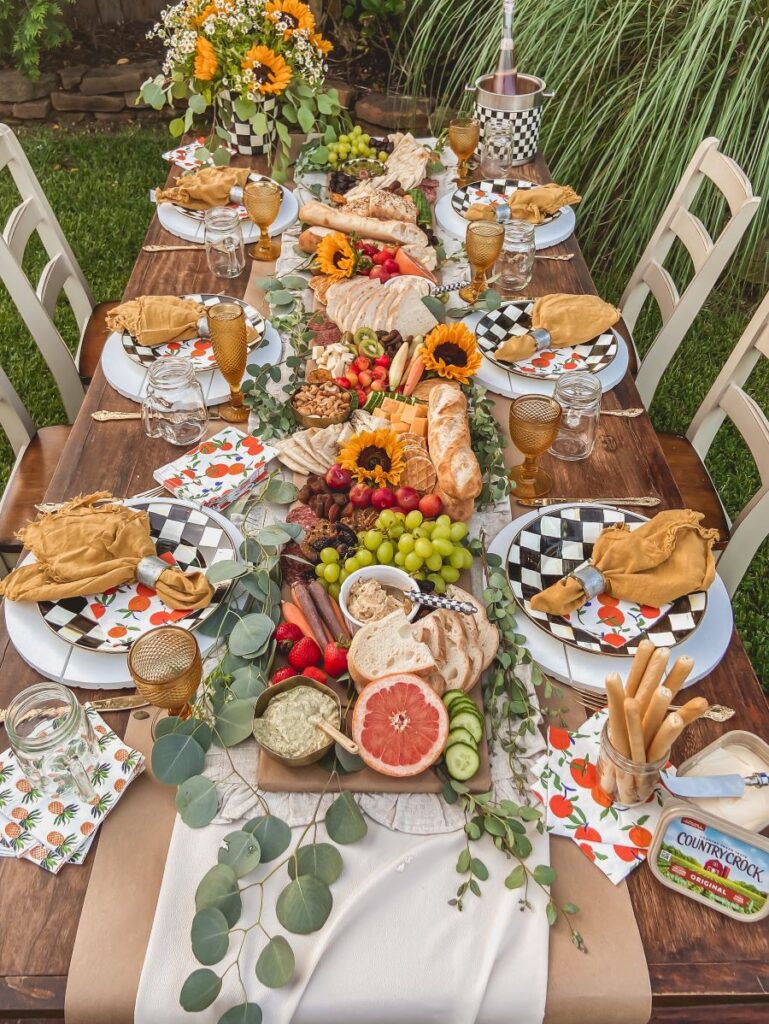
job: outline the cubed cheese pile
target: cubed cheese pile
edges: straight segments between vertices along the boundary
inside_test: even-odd
[[[410,403],[387,397],[385,397],[376,413],[390,420],[391,429],[397,432],[408,432],[427,438],[427,405],[422,403]]]

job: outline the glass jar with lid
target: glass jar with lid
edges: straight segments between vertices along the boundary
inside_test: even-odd
[[[554,391],[554,398],[561,405],[563,412],[558,433],[549,451],[553,455],[564,460],[575,461],[587,458],[593,450],[600,416],[600,407],[602,391],[601,384],[597,376],[587,371],[573,371],[558,378]]]
[[[151,365],[148,376],[146,396],[142,404],[142,419],[146,435],[153,438],[162,438],[175,445],[186,446],[195,443],[204,433],[208,416],[203,392],[190,359],[178,356],[172,356],[159,359]]]

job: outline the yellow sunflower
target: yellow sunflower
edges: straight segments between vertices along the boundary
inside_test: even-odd
[[[344,234],[336,232],[323,237],[316,250],[316,264],[319,271],[338,281],[352,276],[355,271],[355,253]]]
[[[310,38],[310,42],[318,51],[324,55],[329,54],[333,49],[333,43],[325,38],[319,33],[313,33]]]
[[[358,482],[369,482],[379,486],[397,486],[404,468],[403,443],[395,432],[387,429],[370,432],[363,432],[353,436],[340,447],[338,462],[341,467],[350,471]]]
[[[291,79],[292,73],[290,68],[282,57],[264,45],[257,45],[250,48],[243,59],[242,64],[243,70],[251,71],[256,82],[256,88],[263,94],[278,94],[284,91]]]
[[[299,0],[270,0],[265,6],[265,11],[272,21],[277,22],[289,23],[283,34],[283,38],[288,40],[295,31],[305,30],[311,33],[315,31],[315,20],[310,8]]]
[[[439,325],[426,336],[422,356],[426,369],[435,372],[439,377],[465,384],[481,368],[482,356],[478,349],[475,336],[464,323],[454,322]]]
[[[213,77],[217,69],[218,63],[214,49],[210,41],[203,36],[198,36],[196,40],[196,52],[194,66],[194,74],[195,78],[201,81],[210,81]]]

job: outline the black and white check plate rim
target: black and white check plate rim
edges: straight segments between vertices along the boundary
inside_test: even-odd
[[[203,222],[205,217],[206,210],[191,210],[172,202],[171,206],[186,217],[199,222]],[[254,172],[249,175],[247,180],[250,182],[264,181],[265,180],[269,181],[273,180],[267,176]],[[284,186],[280,186],[282,190]]]
[[[265,321],[259,311],[241,299],[221,294],[197,293],[181,295],[182,299],[190,300],[208,307],[224,302],[233,302],[242,306],[247,323],[256,331],[256,336],[248,345],[249,349],[259,346],[264,339]],[[169,357],[159,355],[158,348],[163,346],[150,347],[140,345],[136,339],[126,330],[121,336],[123,349],[128,357],[143,367],[148,367],[157,361]],[[215,364],[211,363],[210,369],[216,369]]]
[[[176,500],[151,499],[145,502],[131,501],[131,508],[145,508],[150,517],[150,530],[158,556],[171,551],[180,568],[205,570],[216,562],[237,557],[234,543],[226,531],[204,510]],[[37,602],[44,622],[58,637],[76,647],[91,651],[115,654],[126,653],[137,636],[132,636],[122,645],[103,639],[102,628],[85,613],[90,597],[75,597],[53,602]],[[192,631],[213,614],[224,602],[232,582],[222,582],[215,587],[212,601],[204,608],[191,611],[186,617],[175,624]]]
[[[519,530],[513,538],[505,562],[506,573],[517,603],[529,620],[556,640],[574,648],[596,654],[628,658],[635,654],[642,639],[648,639],[657,647],[672,648],[686,640],[698,627],[703,618],[707,603],[707,592],[701,591],[678,598],[667,612],[619,649],[594,636],[560,616],[534,612],[526,605],[531,598],[588,560],[595,542],[584,538],[585,531],[594,532],[596,539],[604,527],[620,522],[639,523],[647,521],[647,517],[612,506],[576,503],[569,506],[545,512]],[[545,551],[541,524],[555,518],[569,523],[574,535],[568,538],[575,551],[575,557],[563,558],[551,555],[554,570],[543,575],[539,570],[542,555]],[[575,509],[579,514],[577,518],[569,516]]]
[[[556,379],[567,371],[550,372],[546,374],[533,374],[524,372],[516,363],[503,362],[494,358],[494,352],[511,334],[516,326],[523,328],[521,335],[529,331],[532,325],[531,318],[534,301],[507,303],[484,314],[475,327],[476,338],[484,356],[494,365],[507,372],[511,372],[528,379]],[[616,333],[611,328],[590,341],[570,349],[582,357],[578,369],[596,374],[610,365],[618,354],[619,345]],[[528,364],[533,356],[521,361]]]
[[[519,189],[526,190],[538,187],[539,183],[522,179],[482,179],[457,189],[453,193],[451,203],[454,210],[459,216],[463,216],[473,203],[479,201],[474,193],[481,191],[500,200],[507,200]],[[559,209],[555,214],[545,216],[539,227],[555,220],[562,214]]]

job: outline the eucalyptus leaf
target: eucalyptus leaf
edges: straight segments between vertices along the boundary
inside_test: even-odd
[[[266,485],[263,495],[264,500],[271,501],[280,504],[289,504],[295,500],[298,493],[298,489],[295,484],[274,475]],[[299,280],[305,283],[303,279],[297,278]]]
[[[439,322],[443,320],[446,310],[446,308],[441,300],[435,296],[431,295],[421,296],[421,300],[427,308]]]
[[[282,285],[280,281],[273,277],[262,277],[255,280],[256,287],[263,291],[268,292],[282,289]],[[252,367],[248,367],[249,372],[253,372],[252,371]],[[253,369],[256,370],[259,368],[255,367]]]
[[[255,971],[257,978],[265,985],[270,988],[278,988],[287,984],[293,976],[295,965],[294,953],[288,941],[282,936],[275,936],[269,941],[260,954],[256,964]]]
[[[169,124],[169,132],[173,138],[179,138],[184,132],[184,122],[182,118],[173,118]]]
[[[271,305],[284,306],[292,304],[295,300],[295,296],[290,291],[283,289],[269,293],[268,300]]]
[[[312,129],[315,121],[315,117],[311,109],[303,103],[298,110],[298,118],[299,124],[305,134],[309,133]]]
[[[222,981],[216,973],[207,968],[200,968],[192,973],[185,981],[180,994],[180,1004],[185,1011],[192,1012],[199,1012],[210,1006],[218,996],[222,986]]]
[[[259,135],[266,135],[268,128],[266,114],[262,111],[258,111],[251,119],[251,124],[254,134]]]
[[[266,688],[266,682],[263,674],[257,666],[251,664],[235,672],[230,688],[232,694],[238,699],[249,700],[257,698]]]
[[[204,766],[205,754],[200,744],[190,736],[177,733],[170,733],[156,740],[153,746],[151,759],[153,774],[164,784],[179,785],[191,776],[200,774]]]
[[[344,792],[334,800],[327,810],[325,821],[326,830],[331,839],[343,845],[355,843],[364,837],[367,833],[367,824],[352,794],[348,792]]]
[[[488,880],[489,873],[487,868],[483,861],[478,858],[471,858],[470,869],[472,874],[482,881]]]
[[[201,114],[205,111],[207,106],[205,98],[200,93],[192,93],[188,100],[188,107],[196,114]]]
[[[218,863],[230,866],[238,878],[245,876],[257,867],[260,862],[261,853],[259,843],[251,833],[243,831],[235,831],[226,835],[223,840],[224,846],[218,850]]]
[[[220,146],[213,152],[213,162],[215,166],[223,166],[230,163],[230,154],[228,149],[224,146]]]
[[[310,162],[316,165],[321,166],[325,165],[328,161],[329,153],[326,146],[320,146],[311,153],[309,158]]]
[[[505,825],[496,818],[486,817],[484,820],[484,827],[486,832],[493,836],[504,837],[506,833]]]
[[[281,521],[273,525],[279,528],[283,532],[288,534],[289,538],[296,541],[302,539],[304,532],[304,528],[298,523],[293,523]]]
[[[192,717],[183,720],[175,716],[169,716],[158,720],[155,726],[155,736],[156,740],[162,736],[172,733],[190,736],[203,748],[204,752],[209,749],[212,741],[212,733],[208,724],[200,719]]]
[[[549,886],[556,880],[556,871],[551,867],[547,865],[537,865],[533,871],[533,876],[536,882],[544,886]]]
[[[218,805],[218,797],[216,787],[211,780],[201,775],[197,775],[185,780],[177,789],[176,800],[176,807],[184,823],[189,826],[195,828],[203,827],[211,822],[216,813]]]
[[[223,603],[219,608],[201,623],[198,627],[198,631],[207,636],[215,637],[228,635],[240,620],[241,616]]]
[[[325,129],[323,137],[323,140],[326,145],[329,145],[337,141],[338,141],[338,135],[333,125],[328,125]]]
[[[557,907],[551,899],[546,906],[546,916],[548,923],[552,928],[556,923],[558,914]]]
[[[323,94],[318,94],[316,98],[318,109],[323,115],[331,115],[333,111],[333,105],[329,97]]]
[[[252,101],[238,97],[233,104],[233,108],[236,115],[241,121],[248,121],[253,117],[256,112],[256,104]]]
[[[254,1003],[242,1003],[227,1010],[220,1018],[218,1024],[261,1024],[262,1020],[262,1011],[258,1004]]]
[[[217,744],[226,747],[235,746],[250,736],[253,728],[254,710],[253,700],[236,699],[223,704],[217,715],[215,724],[216,730],[215,737]]]
[[[292,879],[302,875],[313,875],[328,885],[332,884],[339,876],[342,870],[343,864],[342,856],[336,847],[327,843],[316,843],[299,847],[288,861],[287,868],[289,875]]]
[[[219,666],[221,672],[227,675],[233,675],[239,668],[243,668],[249,664],[249,660],[234,655],[228,650],[222,659]]]
[[[507,888],[512,890],[520,887],[524,885],[526,875],[525,868],[521,864],[518,864],[505,879],[505,885]]]
[[[227,953],[229,946],[229,925],[221,911],[213,907],[207,907],[198,911],[194,916],[191,929],[191,940],[193,953],[198,961],[207,966],[219,963]]]
[[[271,619],[262,613],[252,613],[242,618],[233,629],[229,637],[229,649],[237,656],[247,657],[256,655],[264,649],[269,641],[274,631],[274,625]]]
[[[353,773],[361,770],[366,766],[360,755],[352,754],[338,743],[335,743],[334,752],[337,760],[346,773]]]
[[[227,559],[215,563],[206,570],[206,577],[210,583],[214,585],[240,577],[244,575],[249,571],[249,567],[241,562]]]
[[[242,831],[249,832],[259,843],[261,850],[261,863],[267,863],[277,858],[287,849],[291,841],[291,830],[287,823],[274,815],[267,815],[253,818],[244,825]]]
[[[313,875],[300,875],[281,891],[276,903],[276,916],[283,927],[294,934],[308,934],[320,929],[328,918],[333,904],[333,897],[327,885]]]
[[[291,534],[279,526],[272,525],[263,528],[254,535],[254,539],[261,545],[267,547],[280,546],[289,542],[292,538]]]
[[[195,902],[196,910],[213,907],[221,911],[231,929],[236,923],[240,916],[242,906],[240,892],[236,875],[230,865],[218,864],[209,870],[198,885],[195,895]]]

